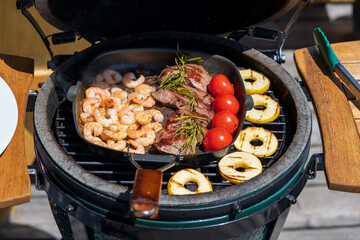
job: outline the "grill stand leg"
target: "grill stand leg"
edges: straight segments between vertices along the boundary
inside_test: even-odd
[[[69,214],[68,215],[68,216],[70,223],[73,234],[75,240],[82,240],[89,239],[88,236],[86,226],[81,222]]]
[[[290,210],[290,207],[289,207],[281,214],[279,216],[276,220],[273,221],[272,226],[273,224],[271,232],[268,236],[269,238],[266,240],[277,240],[279,236],[285,222],[287,218],[288,214]]]

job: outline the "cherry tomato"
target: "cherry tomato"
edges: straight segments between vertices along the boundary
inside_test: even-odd
[[[235,96],[228,94],[221,94],[215,98],[212,104],[212,108],[215,112],[215,113],[226,110],[231,112],[236,115],[238,113],[239,109],[239,103]]]
[[[211,122],[211,124],[212,128],[221,127],[228,131],[230,134],[234,134],[234,132],[238,129],[239,125],[239,121],[238,119],[232,112],[228,111],[221,111],[216,113]]]
[[[209,130],[204,139],[203,144],[204,149],[206,152],[219,150],[227,146],[232,143],[233,139],[232,135],[226,130],[225,129],[220,127],[216,127]]]
[[[209,84],[209,90],[210,94],[214,97],[216,97],[221,94],[227,94],[234,95],[235,91],[233,86],[225,75],[221,74],[216,74],[211,80]]]

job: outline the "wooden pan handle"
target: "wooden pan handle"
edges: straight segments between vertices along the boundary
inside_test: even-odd
[[[163,175],[163,172],[154,170],[141,169],[137,169],[134,183],[133,190],[130,202],[130,209],[134,216],[139,218],[143,218],[154,219],[158,216],[160,195],[161,191],[161,187]]]
[[[348,101],[343,93],[335,84],[332,79],[336,76],[332,75],[322,60],[319,53],[315,47],[310,47],[297,50],[294,53],[295,61],[300,75],[310,92],[318,118],[322,136],[325,166],[325,172],[329,189],[350,192],[360,192],[360,142],[359,133]],[[348,52],[359,52],[354,50],[346,51],[341,51],[341,45],[337,47],[333,46],[335,53],[341,58],[341,53]],[[360,43],[358,41],[355,46],[360,47]]]

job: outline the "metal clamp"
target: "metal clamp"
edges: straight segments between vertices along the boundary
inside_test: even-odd
[[[33,112],[34,110],[36,100],[38,95],[38,91],[34,90],[29,90],[28,94],[28,98],[26,110],[28,112]]]
[[[310,164],[311,164],[307,173],[307,179],[311,180],[316,178],[316,172],[319,170],[324,170],[324,157],[323,153],[317,153],[313,155],[312,155],[310,159]]]
[[[44,184],[42,180],[42,179],[38,173],[37,167],[32,165],[30,166],[28,166],[28,171],[29,175],[34,177],[34,181],[35,187],[37,190],[44,190]]]

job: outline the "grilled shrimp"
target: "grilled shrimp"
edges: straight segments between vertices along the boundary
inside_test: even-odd
[[[118,117],[116,109],[112,108],[107,109],[107,111],[106,112],[109,117],[104,116],[107,114],[102,113],[105,111],[100,111],[100,109],[98,108],[96,108],[93,113],[94,116],[97,122],[102,124],[103,127],[108,127],[113,123],[117,123],[118,121]]]
[[[111,88],[110,93],[111,91],[111,98],[120,98],[118,99],[123,100],[127,99],[128,93],[120,88],[116,87],[112,87],[114,88]]]
[[[144,128],[145,124],[140,130],[138,130],[135,128],[129,128],[127,129],[127,133],[128,137],[133,138],[131,139],[136,139],[141,138],[144,134],[145,136],[146,131],[150,130]]]
[[[108,85],[117,83],[121,82],[122,78],[121,74],[118,72],[112,69],[107,69],[101,73],[97,74],[96,78],[96,82],[98,83],[102,82],[106,82],[107,84]]]
[[[151,109],[149,110],[136,112],[135,115],[135,120],[139,123],[144,125],[147,124],[151,123],[152,119],[153,119],[157,122],[161,122],[165,119],[164,118],[161,112],[157,110],[153,109]]]
[[[91,97],[93,98],[87,98],[84,100],[83,107],[83,112],[86,113],[93,113],[94,109],[98,107],[100,105],[101,101],[101,99],[96,97]]]
[[[134,115],[136,115],[132,112],[127,112],[129,113],[123,114],[120,116],[120,120],[119,120],[121,124],[129,125],[137,123],[136,122]]]
[[[126,87],[131,88],[135,88],[145,82],[145,78],[142,74],[137,80],[135,74],[131,72],[127,73],[126,73],[123,78],[123,83]]]
[[[114,124],[110,124],[109,129],[104,129],[101,135],[100,136],[104,141],[108,141],[110,139],[116,140],[117,141],[125,139],[127,136],[127,135],[126,131],[129,126],[116,123],[112,123]]]
[[[85,123],[94,122],[95,120],[94,115],[93,117],[92,113],[87,113],[83,112],[80,114],[80,118],[83,123]]]
[[[151,94],[152,93],[156,91],[156,88],[147,84],[142,84],[138,86],[133,90],[136,92],[146,97],[150,96]]]
[[[134,117],[137,122],[144,125],[145,124],[147,124],[151,122],[152,120],[152,116],[150,112],[148,111],[140,111],[136,112]]]
[[[107,143],[107,147],[109,147],[109,148],[121,151],[126,147],[126,141],[124,140],[115,141],[113,140],[108,140]]]
[[[134,101],[134,102],[139,104],[145,107],[151,107],[155,105],[155,99],[151,96],[145,96],[139,93],[134,92],[130,94],[128,99]]]
[[[129,105],[129,102],[119,111],[120,121],[121,124],[125,124],[127,125],[136,123],[135,117],[135,113],[140,111],[144,111],[144,107],[138,104],[133,104]]]
[[[91,142],[102,146],[106,146],[106,144],[98,137],[103,131],[103,126],[99,123],[95,122],[91,122],[89,123],[85,123],[83,131],[84,135],[84,136],[87,140]]]
[[[122,76],[119,72],[112,69],[107,69],[103,72],[103,76],[107,83],[108,82],[110,84],[118,83],[122,81]]]
[[[111,94],[108,90],[102,89],[98,87],[91,87],[87,89],[85,93],[87,99],[90,98],[99,98],[103,101],[109,99]]]
[[[154,120],[154,121],[158,122],[162,122],[164,119],[164,117],[162,113],[158,110],[154,109],[149,109],[151,110],[148,110],[152,116]]]
[[[161,124],[157,122],[152,122],[154,123],[151,123],[144,125],[141,129],[149,130],[150,129],[154,130],[155,133],[162,129],[163,128]]]
[[[138,143],[145,147],[150,145],[154,143],[155,137],[155,132],[152,130],[147,130],[145,133],[145,137],[139,138],[135,140]]]
[[[119,111],[124,108],[124,107],[128,105],[127,96],[128,96],[127,92],[126,92],[120,88],[115,87],[110,90],[111,92],[111,96],[109,100],[110,104],[111,105]]]
[[[160,130],[162,129],[162,125],[160,123],[154,122],[142,126],[140,130],[138,130],[135,128],[128,128],[127,131],[128,137],[133,138],[131,139],[136,139],[140,138],[146,134],[149,130],[153,130],[155,133]]]
[[[132,153],[145,154],[145,150],[144,146],[143,146],[139,143],[134,140],[128,140],[127,142],[129,145],[130,146],[131,145],[136,148],[130,148],[130,147],[128,148],[128,152]]]

